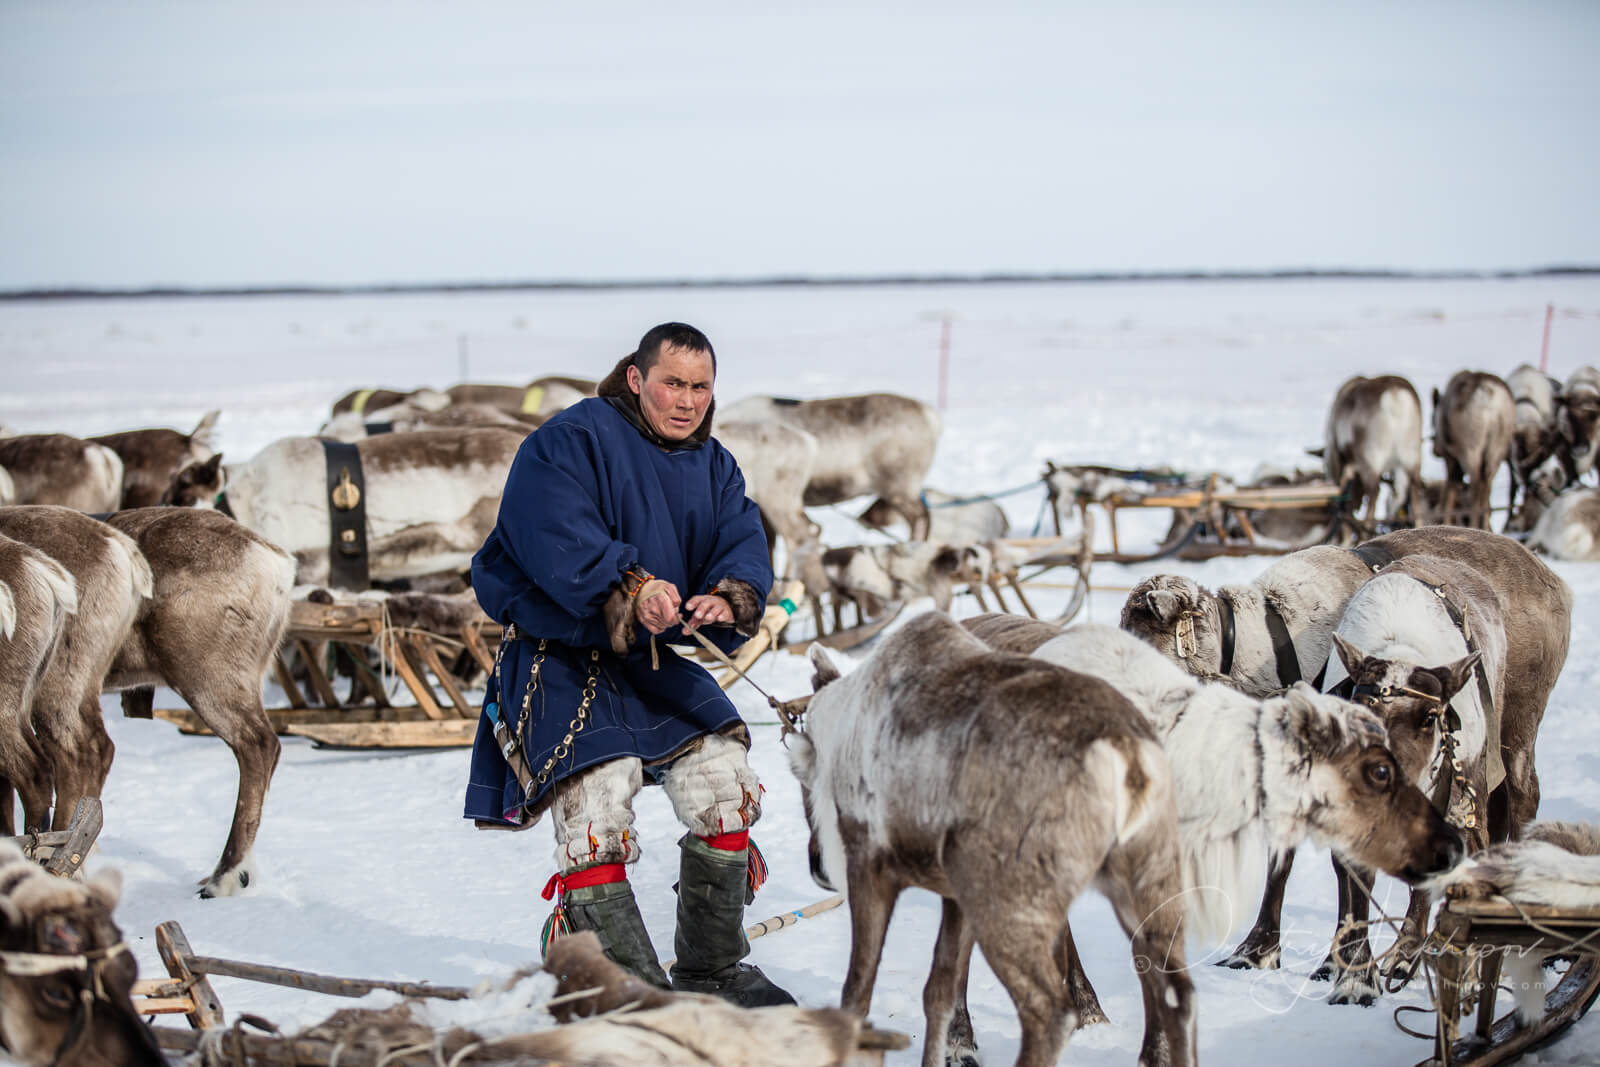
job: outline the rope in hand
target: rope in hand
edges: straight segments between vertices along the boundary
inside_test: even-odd
[[[801,717],[810,699],[810,695],[785,702],[780,701],[756,682],[728,656],[697,629],[684,629],[686,633],[692,636],[715,657],[758,691],[779,716],[783,727],[783,734],[799,731]]]

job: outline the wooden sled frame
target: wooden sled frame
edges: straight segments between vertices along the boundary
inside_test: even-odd
[[[156,944],[169,977],[136,981],[132,991],[135,1010],[141,1017],[184,1015],[189,1028],[158,1026],[152,1028],[162,1050],[187,1054],[200,1048],[208,1032],[227,1031],[219,1050],[246,1064],[328,1065],[336,1062],[347,1067],[375,1067],[383,1063],[403,1065],[436,1063],[432,1049],[400,1050],[382,1055],[357,1047],[341,1047],[317,1038],[283,1036],[274,1030],[249,1034],[240,1027],[245,1022],[261,1030],[272,1025],[244,1014],[230,1024],[209,976],[230,977],[347,998],[358,998],[380,989],[406,996],[462,1001],[474,994],[472,989],[421,982],[333,977],[295,969],[197,955],[176,920],[156,926]],[[849,1060],[850,1067],[881,1067],[885,1052],[909,1048],[910,1037],[895,1031],[878,1030],[867,1023],[861,1031],[856,1052]],[[836,894],[801,909],[785,913],[747,927],[746,936],[752,940],[840,906],[844,897]]]
[[[0,838],[16,844],[27,858],[41,862],[48,873],[68,878],[80,870],[103,826],[103,811],[99,798],[83,797],[77,803],[72,820],[66,830],[45,832]]]
[[[1113,551],[1095,555],[1096,562],[1141,563],[1172,557],[1194,561],[1226,556],[1286,554],[1308,546],[1267,545],[1258,538],[1248,513],[1277,510],[1325,511],[1331,538],[1347,520],[1341,505],[1345,491],[1330,485],[1286,486],[1249,489],[1217,489],[1218,474],[1212,473],[1196,483],[1158,472],[1149,493],[1116,493],[1102,500],[1078,499],[1079,516],[1086,516],[1090,504],[1097,504],[1107,514]],[[1174,516],[1173,530],[1165,542],[1150,553],[1127,553],[1121,549],[1116,520],[1118,510],[1135,508],[1170,508]],[[1052,468],[1061,471],[1098,473],[1135,479],[1148,472],[1090,465]],[[1057,535],[1062,533],[1059,511],[1051,500]],[[1236,526],[1243,536],[1233,538],[1228,532]],[[1215,540],[1202,542],[1201,535],[1208,531]]]
[[[1502,900],[1447,900],[1436,919],[1434,941],[1439,946],[1433,965],[1437,980],[1434,989],[1437,1010],[1434,1056],[1417,1067],[1493,1067],[1555,1039],[1584,1015],[1600,994],[1600,909],[1568,909],[1516,906]],[[1530,1027],[1519,1027],[1514,1011],[1496,1020],[1495,1003],[1503,960],[1506,952],[1537,952],[1545,956],[1571,958],[1569,969],[1546,994],[1544,1016]],[[1468,976],[1467,952],[1478,955],[1482,972],[1474,1027],[1470,1034],[1461,1034],[1462,985]]]

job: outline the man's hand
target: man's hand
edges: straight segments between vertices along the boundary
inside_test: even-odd
[[[684,625],[685,632],[692,632],[701,626],[709,624],[719,624],[732,625],[734,621],[734,613],[727,600],[720,595],[704,594],[692,598],[687,602],[686,609],[689,616]]]
[[[636,597],[635,613],[638,621],[652,634],[660,634],[678,623],[681,603],[681,596],[675,587],[668,582],[660,579],[651,579],[641,587]]]

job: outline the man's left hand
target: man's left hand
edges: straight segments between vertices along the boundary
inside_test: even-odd
[[[684,606],[686,619],[683,627],[686,632],[692,632],[701,626],[709,624],[714,625],[718,624],[733,625],[734,616],[731,606],[722,596],[711,594],[704,594],[690,598]]]

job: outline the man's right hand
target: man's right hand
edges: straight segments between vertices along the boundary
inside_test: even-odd
[[[651,579],[641,587],[635,599],[635,614],[638,621],[652,634],[660,634],[680,622],[681,595],[671,583],[661,579]]]

